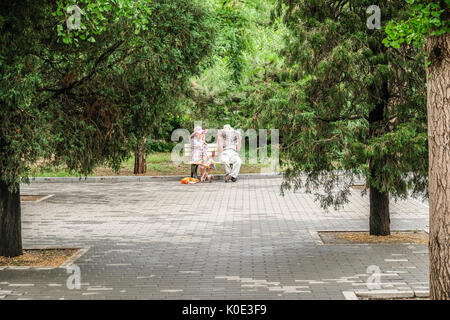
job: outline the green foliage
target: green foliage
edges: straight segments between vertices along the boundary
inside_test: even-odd
[[[98,11],[108,20],[100,19],[91,28],[100,31],[95,33],[95,41],[77,41],[78,45],[68,45],[60,41],[54,28],[63,22],[56,12],[62,2],[44,1],[25,1],[19,4],[12,2],[2,2],[0,9],[0,70],[2,74],[0,92],[0,179],[16,187],[21,177],[26,178],[29,174],[30,165],[38,160],[44,159],[55,166],[65,165],[71,173],[87,175],[98,165],[108,165],[117,170],[130,153],[138,139],[149,136],[157,137],[166,125],[160,123],[165,119],[178,121],[173,111],[181,92],[185,90],[188,78],[202,70],[203,62],[210,52],[214,37],[208,9],[195,1],[185,0],[155,1],[88,1],[78,2],[91,17]],[[145,23],[148,28],[135,32],[140,20],[146,18],[150,11],[153,17]],[[99,9],[109,4],[114,4],[110,11]],[[130,23],[130,9],[137,18]],[[73,33],[73,40],[81,38],[81,33]],[[139,6],[133,9],[125,3]],[[146,9],[139,7],[145,3]]]
[[[282,147],[282,163],[286,170],[284,188],[302,186],[301,172],[308,172],[307,186],[313,189],[322,181],[326,191],[318,195],[324,205],[338,205],[344,202],[354,175],[363,175],[371,185],[400,197],[405,196],[408,189],[418,192],[425,191],[427,166],[426,113],[423,57],[417,48],[394,45],[399,49],[383,47],[384,30],[367,30],[366,25],[368,0],[346,1],[240,0],[208,0],[202,4],[187,0],[162,1],[127,0],[75,1],[82,11],[81,29],[68,30],[65,23],[70,14],[67,9],[74,1],[2,3],[0,21],[0,68],[2,75],[0,82],[0,143],[1,179],[13,182],[28,176],[30,164],[43,158],[56,166],[63,166],[75,173],[88,174],[98,165],[108,165],[117,170],[142,138],[147,138],[148,151],[165,151],[170,146],[159,141],[169,140],[171,131],[180,127],[192,128],[194,120],[203,120],[206,127],[220,127],[226,122],[243,129],[280,128]],[[418,34],[438,32],[445,27],[445,11],[423,1],[413,1],[406,7],[400,1],[381,1],[383,24],[388,31],[396,28],[392,21],[414,21],[418,16],[431,18],[404,41],[412,43],[419,40]],[[408,33],[399,29],[396,41]],[[422,13],[411,16],[412,6]],[[339,184],[343,177],[348,177],[343,186]]]
[[[148,142],[146,147],[147,151],[148,151],[152,153],[159,152],[164,152],[168,153],[172,151],[172,150],[175,146],[175,143],[169,142],[162,140],[156,141],[152,140]]]
[[[126,22],[128,30],[138,36],[143,31],[147,31],[151,20],[151,8],[148,4],[152,2],[148,0],[99,0],[95,1],[87,0],[56,0],[57,9],[51,14],[59,19],[56,29],[58,35],[66,45],[74,43],[78,46],[78,41],[84,41],[95,42],[97,36],[101,34],[114,24]],[[79,15],[80,23],[79,28],[74,28],[70,29],[66,27],[65,22],[70,19],[71,24],[76,24],[76,15]],[[79,12],[71,7],[75,5],[79,7]],[[143,43],[143,39],[136,38],[134,40]]]
[[[229,1],[222,5],[223,1],[211,0],[217,16],[215,23],[219,25],[215,54],[212,65],[199,76],[193,79],[194,86],[192,91],[183,103],[187,107],[189,118],[196,120],[203,120],[206,126],[213,127],[222,127],[226,122],[243,129],[254,128],[256,124],[253,120],[253,108],[261,110],[261,104],[255,106],[254,101],[260,97],[259,93],[263,90],[271,77],[278,77],[282,64],[283,59],[279,53],[279,49],[283,46],[286,29],[279,19],[275,23],[271,21],[270,11],[276,1],[253,0],[249,1]],[[232,14],[234,19],[223,19],[223,17]],[[234,51],[228,48],[239,48],[238,54]]]
[[[222,1],[215,9],[215,22],[216,26],[220,31],[215,47],[218,58],[223,59],[231,71],[230,78],[234,83],[240,83],[245,62],[243,58],[243,50],[245,50],[246,40],[246,29],[248,26],[248,20],[242,13],[243,3],[239,1]]]
[[[143,35],[145,44],[138,47],[132,57],[128,58],[126,66],[119,64],[114,67],[120,76],[114,91],[115,99],[127,107],[126,111],[128,136],[131,146],[135,146],[141,138],[170,140],[170,134],[180,123],[183,112],[177,103],[190,84],[188,79],[202,70],[204,66],[200,62],[211,53],[214,35],[210,21],[210,17],[204,7],[197,5],[193,6],[188,0],[178,0],[169,2],[156,0],[151,3],[150,8],[153,13],[153,17],[149,25],[151,31]]]
[[[428,1],[430,0],[405,0],[409,11],[409,15],[407,19],[398,21],[390,21],[386,29],[387,37],[382,41],[386,46],[390,46],[397,49],[403,44],[412,44],[418,47],[422,47],[429,36],[439,36],[450,32],[450,0]]]
[[[285,169],[283,189],[306,187],[307,191],[316,191],[317,198],[325,208],[333,204],[336,208],[346,202],[355,177],[365,177],[369,185],[397,197],[406,197],[409,189],[418,194],[426,190],[427,165],[426,94],[424,84],[425,75],[423,59],[419,51],[412,47],[399,50],[388,49],[382,45],[384,30],[369,30],[366,26],[368,1],[280,1],[276,11],[282,16],[290,31],[284,52],[288,69],[281,76],[281,82],[273,81],[254,103],[264,105],[262,111],[264,121],[280,130],[282,164]],[[381,1],[382,17],[386,21],[407,15],[400,2]]]

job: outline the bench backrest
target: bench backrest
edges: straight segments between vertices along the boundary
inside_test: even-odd
[[[209,157],[213,158],[217,155],[218,151],[218,147],[217,144],[208,144],[207,149],[207,153]],[[186,158],[190,158],[191,156],[191,145],[189,144],[185,144],[184,147],[184,155]]]

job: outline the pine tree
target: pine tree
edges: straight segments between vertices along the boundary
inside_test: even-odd
[[[307,192],[316,191],[316,195],[324,208],[333,205],[337,207],[345,203],[357,176],[365,178],[370,200],[370,235],[390,235],[390,223],[389,204],[390,198],[406,198],[410,193],[417,194],[426,191],[428,162],[427,157],[427,143],[426,112],[423,59],[415,48],[410,46],[401,50],[394,50],[383,45],[384,30],[387,20],[404,15],[403,5],[397,1],[378,1],[381,14],[380,29],[369,29],[366,22],[370,16],[366,11],[373,1],[291,0],[280,0],[276,12],[284,15],[284,20],[291,31],[284,52],[288,68],[282,96],[272,108],[270,118],[277,119],[273,124],[280,129],[281,141],[284,147],[282,162],[286,168],[282,189],[306,187]]]
[[[20,182],[27,180],[32,165],[38,160],[45,160],[54,165],[65,165],[72,174],[88,175],[98,164],[107,164],[117,171],[123,160],[129,157],[137,138],[144,137],[160,124],[154,114],[163,112],[173,88],[179,90],[190,75],[196,72],[203,58],[209,53],[212,34],[208,21],[208,10],[199,3],[185,0],[150,2],[146,0],[99,1],[81,0],[77,2],[83,12],[80,29],[71,29],[66,23],[67,1],[28,1],[0,3],[0,130],[0,256],[16,256],[22,254],[20,210]],[[159,14],[155,19],[152,14],[152,10]]]

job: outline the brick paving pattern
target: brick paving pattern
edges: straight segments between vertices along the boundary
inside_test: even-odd
[[[215,182],[211,184],[185,185],[172,181],[109,183],[35,183],[22,187],[22,194],[54,194],[49,198],[39,203],[23,203],[23,239],[25,248],[62,247],[90,247],[75,263],[80,269],[81,284],[79,289],[67,287],[67,281],[74,270],[63,268],[22,268],[0,267],[0,299],[251,299],[344,299],[343,291],[367,290],[367,281],[372,274],[368,266],[378,266],[382,273],[379,277],[381,289],[408,290],[428,290],[428,253],[426,245],[397,244],[348,244],[322,245],[317,237],[317,231],[334,230],[368,230],[368,197],[361,197],[360,191],[354,190],[349,204],[339,211],[321,209],[310,194],[287,192],[284,197],[280,195],[280,178],[273,179],[243,179],[236,183]],[[426,229],[428,222],[428,206],[416,200],[391,202],[392,230],[405,230]]]

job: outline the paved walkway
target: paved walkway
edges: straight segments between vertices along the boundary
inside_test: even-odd
[[[317,230],[368,230],[368,197],[361,198],[359,191],[354,191],[350,203],[341,211],[324,211],[313,201],[314,195],[289,192],[283,198],[279,192],[281,179],[241,180],[237,183],[216,182],[212,184],[184,185],[171,181],[112,183],[35,183],[22,187],[22,194],[55,194],[50,198],[38,203],[23,203],[23,234],[25,247],[90,247],[75,263],[80,269],[81,289],[69,289],[66,284],[70,275],[65,268],[38,269],[0,268],[0,299],[280,299],[344,299],[343,291],[367,289],[368,267],[372,265],[378,266],[383,274],[380,278],[382,288],[402,290],[409,289],[422,290],[428,288],[428,255],[426,245],[389,244],[365,245],[322,245],[317,238]],[[424,229],[428,223],[428,207],[415,199],[391,204],[393,230]]]

